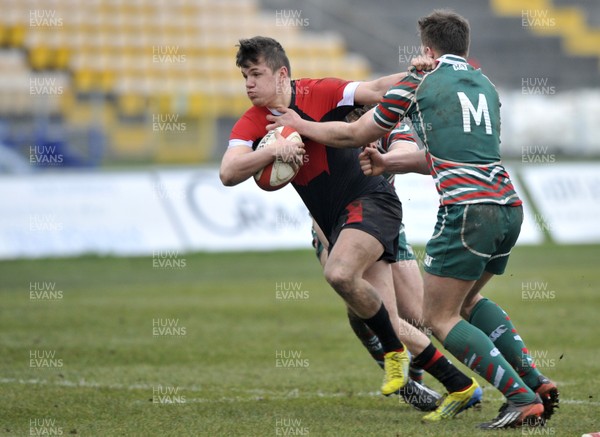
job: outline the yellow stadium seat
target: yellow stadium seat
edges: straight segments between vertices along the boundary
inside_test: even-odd
[[[8,45],[9,39],[9,28],[8,26],[1,22],[0,23],[0,46],[3,46]]]
[[[118,99],[118,103],[119,113],[124,116],[129,117],[134,117],[142,115],[145,111],[147,107],[146,98],[140,94],[134,93],[122,93]]]
[[[7,42],[10,47],[23,47],[26,34],[25,26],[22,24],[17,24],[8,28],[8,33]]]
[[[53,56],[52,65],[54,69],[64,70],[68,68],[70,56],[70,50],[66,47],[61,47],[53,50]]]
[[[174,112],[174,106],[173,102],[174,98],[172,94],[156,94],[152,96],[152,105],[151,103],[153,113],[158,113],[165,114]]]
[[[135,124],[121,123],[118,128],[111,131],[112,137],[109,143],[110,150],[110,154],[119,159],[146,159],[151,157],[153,141],[151,128],[150,130],[146,124]]]
[[[85,69],[81,69],[74,73],[74,84],[77,91],[83,93],[87,93],[91,92],[94,88],[94,84],[95,80],[94,77],[94,73],[90,70]]]
[[[51,64],[52,58],[52,52],[45,46],[34,47],[35,48],[30,49],[29,54],[29,60],[30,64],[34,70],[41,70],[49,68]]]

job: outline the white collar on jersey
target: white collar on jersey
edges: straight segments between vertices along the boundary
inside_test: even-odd
[[[278,116],[282,115],[283,113],[280,112],[273,108],[267,108],[273,115]]]
[[[438,58],[437,61],[441,63],[446,63],[454,65],[463,64],[467,64],[467,62],[464,58],[457,55],[445,54]]]

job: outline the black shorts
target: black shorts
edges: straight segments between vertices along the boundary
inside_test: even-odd
[[[343,228],[351,228],[360,230],[373,236],[381,243],[384,249],[383,253],[379,259],[392,263],[397,261],[398,243],[398,236],[402,220],[402,205],[395,192],[391,190],[372,193],[358,198],[347,205],[333,228],[329,239],[331,250]]]

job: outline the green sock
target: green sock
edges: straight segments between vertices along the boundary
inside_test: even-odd
[[[526,347],[507,314],[504,310],[491,300],[484,298],[476,304],[471,313],[469,322],[485,333],[499,350],[506,359],[519,374],[528,387],[535,389],[539,384],[539,377],[542,374],[536,369],[535,364]]]
[[[462,319],[449,332],[444,342],[444,347],[462,362],[488,381],[504,394],[506,398],[518,403],[530,403],[534,401],[535,395],[531,389],[523,382],[516,372],[490,340],[482,331]]]

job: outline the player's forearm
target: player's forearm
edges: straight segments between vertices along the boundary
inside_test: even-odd
[[[356,147],[360,144],[353,133],[349,123],[341,122],[326,122],[320,123],[303,120],[295,127],[301,135],[309,138],[316,142],[333,147],[344,148]]]
[[[429,171],[424,150],[420,150],[415,152],[410,152],[390,153],[383,155],[383,159],[386,172],[399,174],[408,173],[412,173],[429,174]]]
[[[377,91],[381,94],[378,101],[382,98],[391,87],[402,80],[407,76],[408,72],[402,72],[391,75],[382,77],[376,80],[376,85]]]
[[[251,177],[257,172],[273,161],[275,158],[274,150],[271,148],[264,148],[250,153],[238,154],[228,157],[224,157],[220,170],[220,179],[224,186],[234,186],[246,180]]]
[[[355,104],[364,105],[369,105],[378,103],[390,88],[405,77],[408,73],[398,73],[392,75],[386,76],[367,82],[361,83],[357,89],[355,95]]]

